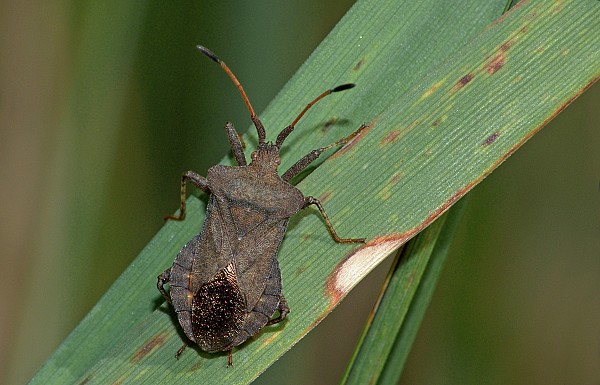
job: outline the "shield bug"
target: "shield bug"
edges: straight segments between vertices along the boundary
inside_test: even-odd
[[[186,186],[188,181],[209,195],[203,230],[182,248],[171,267],[158,276],[157,287],[166,300],[173,305],[180,324],[187,338],[206,352],[228,351],[228,365],[232,365],[232,349],[258,333],[264,326],[278,323],[284,319],[290,310],[282,293],[281,276],[276,255],[291,216],[310,205],[316,205],[334,241],[340,243],[365,242],[362,238],[342,238],[337,235],[320,201],[311,196],[305,196],[289,182],[327,149],[348,143],[362,130],[364,125],[350,135],[327,146],[316,149],[304,156],[279,177],[277,170],[280,163],[279,152],[285,140],[308,109],[327,95],[352,88],[355,84],[345,84],[328,90],[319,95],[304,108],[291,124],[282,130],[274,143],[266,142],[265,128],[255,113],[240,83],[225,63],[205,47],[197,46],[200,51],[222,67],[238,89],[250,113],[250,117],[258,133],[258,147],[251,155],[251,161],[248,165],[243,152],[244,146],[234,126],[229,122],[224,126],[238,166],[217,165],[209,168],[206,179],[191,170],[182,175],[179,214],[164,219],[183,220],[186,214]],[[187,342],[176,353],[177,358],[186,347]],[[171,288],[168,293],[164,286],[168,283]]]

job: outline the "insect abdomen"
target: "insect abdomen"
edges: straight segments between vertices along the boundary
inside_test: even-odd
[[[192,331],[196,341],[202,350],[209,352],[214,352],[228,350],[235,346],[234,342],[240,334],[240,328],[243,324],[246,314],[246,303],[240,292],[235,273],[235,268],[232,262],[219,272],[208,282],[201,286],[194,296],[192,303],[192,310],[191,319]],[[244,340],[250,337],[246,336]]]

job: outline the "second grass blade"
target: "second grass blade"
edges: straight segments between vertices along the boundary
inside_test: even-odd
[[[466,198],[463,198],[446,213],[409,242],[399,251],[391,268],[377,303],[369,320],[342,381],[342,385],[361,384],[396,384],[399,377],[436,284],[456,229],[466,205]]]

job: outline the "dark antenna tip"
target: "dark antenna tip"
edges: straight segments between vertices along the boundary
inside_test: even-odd
[[[204,54],[210,58],[210,59],[219,64],[221,63],[220,59],[211,51],[207,48],[201,45],[197,45],[197,48]]]
[[[340,85],[332,89],[331,90],[332,94],[334,92],[338,92],[350,89],[355,87],[357,85],[353,83],[349,83],[347,84]]]

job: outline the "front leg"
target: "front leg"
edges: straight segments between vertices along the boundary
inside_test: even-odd
[[[297,175],[301,172],[324,152],[328,149],[339,145],[343,145],[348,143],[369,126],[363,124],[354,132],[348,136],[326,146],[313,150],[299,160],[286,171],[281,177],[284,181],[289,182],[293,177]]]
[[[185,219],[186,211],[186,182],[189,181],[197,187],[207,193],[210,193],[210,188],[207,179],[192,171],[189,171],[182,175],[181,184],[180,207],[178,216],[171,215],[163,217],[165,221],[169,219],[176,220],[180,221]]]
[[[247,165],[247,163],[243,151],[245,148],[245,144],[242,138],[236,130],[231,122],[227,122],[225,128],[232,151],[234,155],[239,166],[243,166]]]
[[[312,204],[316,205],[320,212],[323,218],[332,238],[333,238],[336,243],[364,243],[366,238],[340,238],[337,234],[326,213],[320,201],[312,196],[307,196],[309,197],[305,197],[305,203],[303,209]]]

